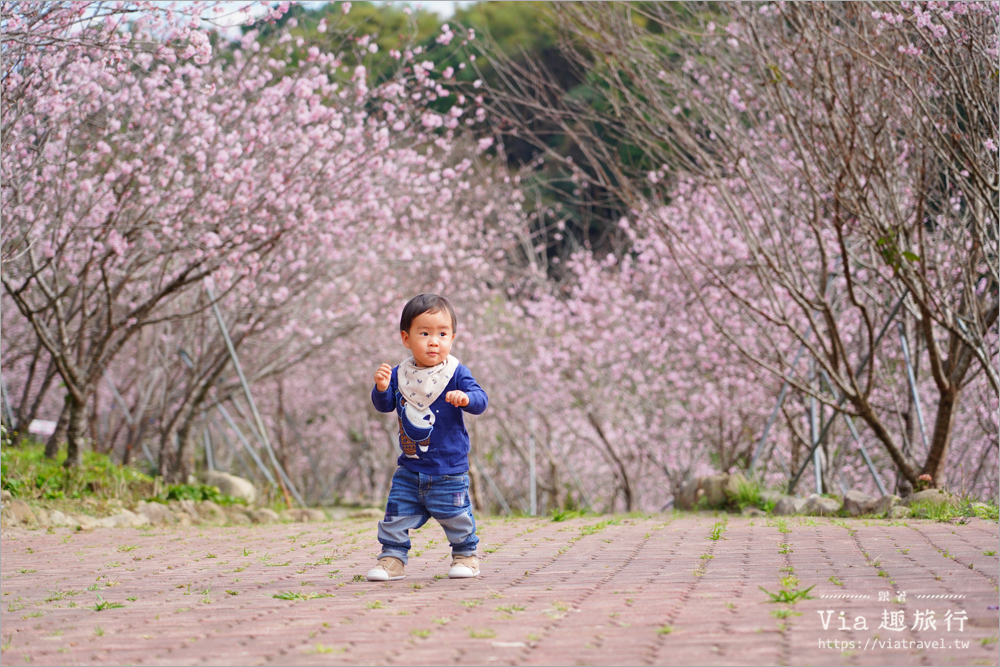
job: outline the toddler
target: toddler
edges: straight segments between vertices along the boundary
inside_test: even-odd
[[[381,412],[397,412],[401,453],[388,498],[385,515],[378,527],[378,540],[383,546],[376,565],[365,575],[368,581],[402,580],[410,546],[409,530],[421,527],[432,517],[441,524],[452,548],[451,578],[477,577],[480,571],[476,551],[478,540],[469,495],[468,458],[470,443],[463,419],[463,411],[478,416],[487,408],[487,396],[466,367],[450,354],[457,324],[455,312],[447,298],[434,294],[421,294],[410,300],[404,307],[400,322],[401,343],[413,354],[394,368],[384,362],[375,372],[372,399],[375,408]]]

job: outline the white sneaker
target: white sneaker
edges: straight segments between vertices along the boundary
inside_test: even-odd
[[[401,579],[405,577],[404,566],[401,560],[390,556],[386,556],[378,559],[378,564],[373,568],[367,572],[366,577],[367,581],[389,581]]]
[[[454,555],[451,567],[448,576],[453,579],[458,578],[470,578],[479,576],[480,572],[478,557],[473,556]]]

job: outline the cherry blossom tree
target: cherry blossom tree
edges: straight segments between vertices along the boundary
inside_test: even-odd
[[[311,51],[310,60],[291,72],[248,32],[232,61],[210,58],[203,33],[190,31],[185,45],[156,53],[137,51],[121,60],[121,46],[84,54],[80,49],[45,50],[26,56],[40,70],[58,73],[33,84],[4,122],[3,195],[10,222],[4,232],[4,289],[52,359],[67,389],[69,466],[78,462],[85,407],[107,365],[138,330],[166,319],[192,316],[205,303],[182,298],[212,276],[222,297],[243,282],[281,280],[269,267],[319,240],[318,253],[344,231],[336,225],[342,207],[365,195],[366,170],[384,161],[392,136],[409,130],[411,117],[398,109],[407,89],[400,80],[370,89],[364,66],[357,66],[348,85],[333,76],[342,66],[336,54]],[[292,290],[281,284],[258,298],[283,301]],[[428,79],[426,66],[418,65],[407,75],[420,85]],[[420,117],[424,125],[441,117],[429,111]],[[286,33],[275,38],[278,49],[292,37]],[[373,115],[365,106],[374,99],[381,105]],[[292,271],[307,261],[291,261]],[[22,85],[12,73],[10,86]]]
[[[547,158],[562,161],[578,180],[610,191],[667,241],[666,247],[723,337],[753,363],[784,378],[800,345],[823,373],[790,375],[793,389],[863,421],[910,485],[923,473],[941,485],[963,389],[982,376],[996,393],[997,258],[995,238],[997,199],[997,108],[990,81],[997,48],[997,10],[990,4],[926,3],[787,3],[756,5],[590,3],[553,6],[553,15],[568,38],[564,42],[603,104],[591,104],[587,96],[567,95],[543,69],[501,60],[510,88],[491,90],[494,110],[527,137],[536,121],[523,116],[526,108],[577,139],[587,164],[574,163],[550,148],[542,136],[532,137]],[[886,402],[885,368],[879,369],[880,331],[895,319],[894,304],[901,303],[917,365],[933,376],[932,422],[928,451],[918,461],[894,422],[901,411]],[[905,404],[906,382],[893,384]],[[830,390],[821,389],[821,377],[829,378]]]

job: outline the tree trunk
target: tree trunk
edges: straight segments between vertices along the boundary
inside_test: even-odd
[[[80,466],[82,462],[82,455],[84,444],[84,432],[86,425],[86,403],[78,401],[70,393],[67,399],[69,406],[69,415],[66,429],[67,441],[67,457],[63,463],[63,467],[70,468]]]
[[[623,462],[606,437],[600,423],[594,414],[588,412],[588,418],[591,424],[597,433],[600,441],[604,446],[610,457],[616,470],[616,486],[622,493],[626,512],[633,512],[633,495],[631,486],[627,471]],[[611,500],[611,511],[613,511],[615,499],[614,496]]]
[[[561,508],[559,481],[559,467],[550,452],[549,463],[549,468],[550,486],[547,492],[548,498],[548,505],[550,509],[556,509]]]
[[[61,444],[66,438],[68,421],[69,419],[71,397],[68,394],[64,400],[64,404],[57,421],[56,427],[53,433],[47,440],[44,454],[47,459],[55,459],[58,453]]]
[[[21,402],[18,407],[15,417],[18,427],[13,434],[12,445],[17,446],[27,433],[31,422],[36,418],[40,406],[46,395],[50,385],[56,374],[55,365],[50,361],[41,385],[34,399],[29,406],[28,401],[31,379],[35,370],[32,370],[26,383]]]
[[[176,456],[176,476],[182,484],[187,482],[188,478],[194,471],[194,448],[192,444],[192,430],[194,419],[193,410],[185,419],[183,423],[177,432],[177,440],[178,444]]]
[[[173,483],[175,480],[174,472],[177,467],[175,463],[177,457],[175,453],[176,437],[176,428],[171,424],[166,431],[161,434],[160,441],[160,449],[158,463],[158,473],[164,480]]]
[[[919,474],[929,474],[932,480],[931,485],[937,487],[944,483],[943,474],[954,425],[954,421],[961,393],[960,389],[952,389],[941,393],[934,425],[930,448],[926,461]],[[952,384],[953,388],[957,386],[957,382]]]

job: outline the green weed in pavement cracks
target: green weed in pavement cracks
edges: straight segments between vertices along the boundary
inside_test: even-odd
[[[470,630],[470,638],[492,638],[496,637],[496,632],[489,628],[476,628]]]
[[[550,519],[555,522],[560,522],[585,516],[589,513],[585,511],[570,509],[557,509],[550,510]]]
[[[581,527],[581,536],[591,535],[602,531],[609,525],[620,525],[620,520],[612,518],[595,524]]]
[[[326,646],[321,643],[317,643],[313,648],[308,651],[318,654],[342,653],[347,650],[341,647]]]
[[[301,593],[293,591],[286,591],[281,593],[275,594],[271,597],[278,599],[299,601],[302,600],[309,600],[321,598],[335,597],[335,594],[325,593],[315,593],[309,592],[305,593]],[[232,595],[236,594],[229,591],[226,592]]]
[[[780,603],[793,604],[804,599],[813,599],[808,593],[816,586],[814,585],[802,590],[796,589],[792,590],[782,589],[777,593],[773,593],[765,589],[761,586],[758,587],[769,596],[772,603]]]
[[[715,541],[720,539],[725,528],[725,521],[715,523],[712,529],[711,534],[706,538]]]
[[[776,593],[771,592],[761,586],[757,587],[770,597],[769,602],[774,603],[794,604],[801,600],[813,598],[808,593],[816,586],[814,585],[804,589],[798,589],[799,579],[793,575],[788,575],[781,578],[782,589]]]
[[[103,600],[99,594],[97,596],[97,601],[93,609],[98,612],[106,609],[119,608],[124,607],[124,605],[120,603],[112,602]]]

